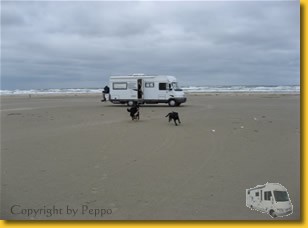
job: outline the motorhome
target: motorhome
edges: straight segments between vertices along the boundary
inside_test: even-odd
[[[267,213],[273,217],[282,216],[292,214],[293,210],[293,206],[290,199],[286,188],[278,183],[267,183],[264,185],[260,185],[250,189],[246,189],[246,206],[252,209]]]
[[[155,76],[140,74],[132,74],[134,75],[120,76],[111,76],[109,82],[109,94],[105,94],[105,99],[115,104],[126,104],[130,106],[135,102],[137,102],[140,104],[150,104],[165,103],[170,105],[168,106],[178,106],[186,101],[186,97],[182,89],[180,88],[176,79],[174,76],[170,76],[162,75]]]

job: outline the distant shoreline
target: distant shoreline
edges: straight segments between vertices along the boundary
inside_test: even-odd
[[[259,85],[255,86],[241,86],[236,86],[182,86],[183,91],[187,94],[300,94],[300,85],[268,86]],[[30,89],[24,90],[20,89],[8,90],[0,90],[0,96],[13,95],[58,95],[70,95],[95,94],[101,94],[103,89],[101,88],[64,88],[60,89]]]
[[[281,95],[288,96],[300,96],[300,92],[186,92],[184,93],[188,96],[245,96],[264,95],[268,95],[277,96]],[[28,93],[30,94],[0,94],[0,97],[14,97],[35,98],[43,97],[41,98],[48,97],[83,97],[81,96],[88,97],[101,97],[101,93],[53,93],[47,94],[49,93],[43,94],[44,93],[38,94],[32,94]]]

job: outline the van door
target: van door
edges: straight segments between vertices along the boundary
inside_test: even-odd
[[[142,79],[138,79],[137,82],[137,95],[138,99],[143,99],[144,92],[143,91],[143,80]]]
[[[137,80],[132,80],[127,83],[128,84],[129,96],[127,97],[125,97],[125,99],[130,100],[134,100],[138,99],[138,93]]]
[[[158,99],[160,100],[164,100],[168,99],[169,95],[168,97],[169,88],[168,86],[169,84],[165,82],[159,82],[158,85]]]
[[[274,199],[272,195],[272,192],[270,191],[264,191],[264,196],[263,205],[264,211],[268,211],[267,212],[274,207],[273,206]]]
[[[260,191],[258,190],[254,192],[254,197],[253,195],[254,199],[254,203],[253,201],[254,207],[255,208],[259,210],[261,209],[261,202]]]

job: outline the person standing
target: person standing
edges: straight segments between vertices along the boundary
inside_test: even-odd
[[[102,90],[103,97],[102,102],[106,101],[106,94],[109,94],[110,90],[110,88],[106,85],[104,88],[103,92]]]

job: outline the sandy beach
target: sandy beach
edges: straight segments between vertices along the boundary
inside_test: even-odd
[[[141,107],[141,117],[139,121],[132,121],[126,110],[127,106],[100,102],[101,96],[97,95],[70,95],[10,96],[1,96],[1,219],[18,220],[42,219],[87,220],[272,220],[271,216],[247,209],[245,190],[268,182],[279,183],[287,188],[293,205],[293,215],[274,220],[298,220],[300,216],[300,95],[260,94],[218,94],[188,95],[188,102],[179,107],[172,108],[165,105],[147,105]],[[168,122],[164,115],[173,110],[179,112],[182,124],[178,126]]]

